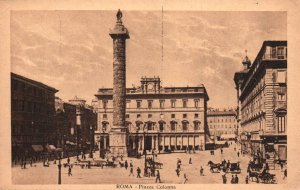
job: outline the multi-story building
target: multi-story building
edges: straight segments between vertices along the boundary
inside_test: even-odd
[[[244,70],[239,72],[235,73],[234,79],[237,89],[239,104],[238,108],[240,117],[242,151],[250,153],[254,156],[266,159],[270,166],[274,166],[274,160],[287,160],[287,125],[286,121],[287,109],[287,41],[265,41],[260,50],[252,65],[250,61],[247,57],[243,62]]]
[[[235,139],[237,136],[237,131],[236,112],[232,109],[225,110],[213,109],[208,109],[207,116],[208,127],[210,136],[214,138],[215,139]]]
[[[75,145],[77,141],[75,132],[76,126],[76,106],[67,102],[65,102],[61,99],[57,97],[55,97],[55,103],[56,117],[55,115],[56,120],[56,124],[57,142],[57,147],[61,147],[67,149]]]
[[[134,155],[145,150],[173,151],[178,150],[204,150],[205,146],[205,134],[207,130],[206,113],[208,97],[205,87],[202,85],[195,87],[162,87],[160,78],[156,77],[152,78],[141,77],[141,86],[126,89],[126,125],[128,129],[128,155]],[[109,132],[112,126],[113,116],[113,103],[112,98],[113,96],[111,88],[100,88],[96,95],[98,102],[97,106],[98,118],[98,131],[95,138],[100,142],[100,149],[109,150]]]
[[[75,134],[75,142],[79,150],[80,149],[84,149],[82,150],[89,149],[93,149],[94,145],[94,132],[97,126],[97,115],[93,107],[86,104],[86,100],[79,98],[76,95],[73,99],[69,100],[69,103],[76,106],[76,126],[74,130],[74,133],[71,134]]]
[[[32,80],[14,73],[11,73],[11,110],[12,152],[12,158],[28,157],[39,152],[43,151],[46,145],[52,145],[56,142],[56,138],[54,134],[55,130],[55,122],[54,124],[55,110],[54,101],[55,93],[59,91],[40,82]]]

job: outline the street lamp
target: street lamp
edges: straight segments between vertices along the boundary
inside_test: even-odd
[[[143,133],[144,147],[144,157],[145,155],[144,162],[144,168],[146,172],[147,166],[147,161],[146,163],[147,159],[146,161],[147,156],[146,145],[146,138],[145,140],[146,132],[146,124],[145,124],[143,129]],[[146,173],[143,174],[146,175]]]
[[[58,184],[61,184],[61,167],[62,167],[61,163],[61,159],[59,159],[58,170]]]
[[[92,145],[93,139],[93,127],[91,124],[90,129],[90,152],[89,157],[92,158],[93,158],[93,143]]]

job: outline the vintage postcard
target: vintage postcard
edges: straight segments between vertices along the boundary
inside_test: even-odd
[[[296,42],[300,37],[292,37],[299,14],[294,11],[298,1],[291,1],[270,5],[270,1],[257,1],[224,3],[196,1],[183,3],[163,1],[141,4],[118,2],[101,4],[95,1],[85,2],[81,1],[52,3],[44,1],[39,2],[14,1],[2,3],[4,32],[2,36],[4,44],[1,60],[1,77],[4,81],[3,96],[6,101],[1,109],[2,130],[1,147],[4,152],[1,166],[5,172],[0,176],[4,189],[32,188],[39,189],[80,189],[84,188],[127,189],[238,188],[278,188],[297,189],[296,179],[299,174],[296,166],[298,149],[296,114],[297,95],[296,72],[298,67],[293,61]]]

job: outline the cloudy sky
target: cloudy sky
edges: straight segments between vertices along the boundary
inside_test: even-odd
[[[160,76],[163,86],[194,86],[200,84],[204,84],[210,97],[209,106],[223,108],[234,107],[236,103],[236,95],[233,79],[234,72],[242,69],[241,63],[247,48],[249,59],[254,60],[264,40],[286,40],[286,12],[225,12],[165,11],[163,16],[164,36],[164,60],[161,62],[162,26],[162,16],[160,11],[141,12],[137,11],[123,11],[123,23],[128,29],[130,33],[130,38],[127,42],[127,87],[139,84],[140,76]],[[98,89],[102,87],[112,87],[112,80],[113,76],[112,69],[113,56],[112,41],[109,35],[109,29],[114,27],[116,11],[13,11],[11,15],[11,71],[32,79],[40,81],[59,90],[57,96],[67,101],[76,95],[85,99],[90,103]]]

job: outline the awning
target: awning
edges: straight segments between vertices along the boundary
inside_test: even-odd
[[[42,145],[32,145],[32,149],[36,152],[40,152],[44,150]]]
[[[50,145],[46,146],[47,150],[50,151],[55,151],[56,149],[57,148],[53,145]]]
[[[61,152],[64,150],[62,148],[56,148],[56,150],[54,151]]]
[[[223,134],[219,137],[222,139],[231,139],[236,138],[236,135],[234,134]]]
[[[66,141],[66,144],[72,145],[76,145],[76,143],[70,141]]]
[[[215,144],[224,145],[226,142],[227,141],[215,141]]]

